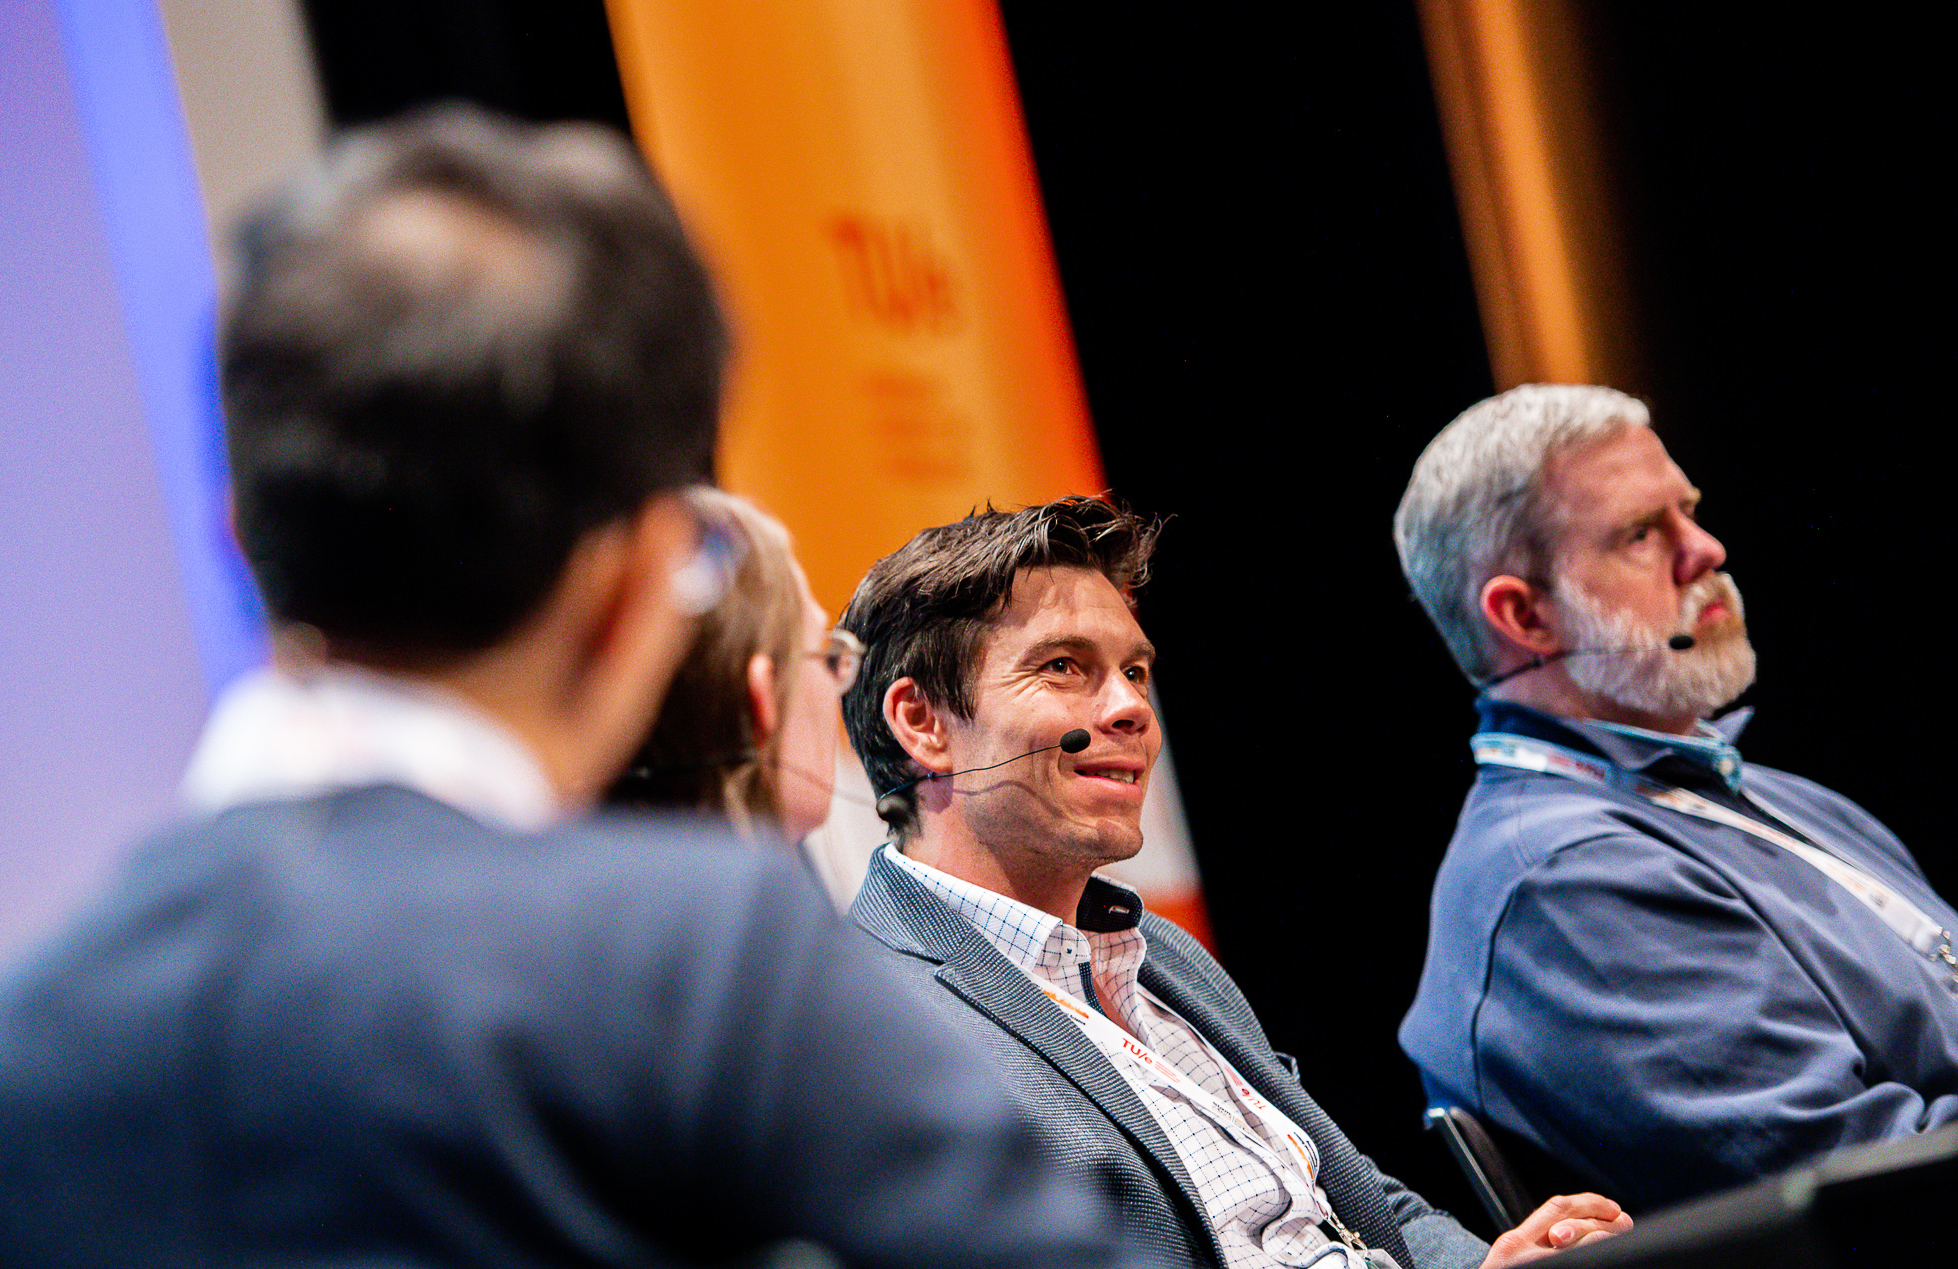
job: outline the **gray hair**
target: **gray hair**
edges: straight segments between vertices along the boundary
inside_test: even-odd
[[[1542,472],[1555,455],[1630,427],[1651,425],[1646,405],[1630,395],[1599,386],[1533,384],[1521,386],[1475,404],[1443,429],[1420,455],[1394,519],[1394,536],[1404,575],[1464,674],[1478,686],[1497,672],[1500,648],[1480,614],[1480,593],[1489,578],[1507,573],[1546,585],[1554,551],[1552,511],[1543,499]]]

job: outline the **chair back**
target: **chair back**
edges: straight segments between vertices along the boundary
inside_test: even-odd
[[[1507,1231],[1521,1222],[1537,1205],[1527,1193],[1502,1152],[1477,1116],[1458,1106],[1432,1106],[1426,1112],[1427,1127],[1437,1132],[1498,1231]]]

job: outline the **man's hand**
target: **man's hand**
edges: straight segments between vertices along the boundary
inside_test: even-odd
[[[1614,1200],[1592,1193],[1553,1197],[1513,1229],[1497,1237],[1481,1269],[1496,1269],[1533,1260],[1577,1245],[1622,1233],[1632,1228],[1633,1221]]]

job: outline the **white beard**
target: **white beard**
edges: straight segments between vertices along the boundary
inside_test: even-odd
[[[1559,590],[1559,605],[1569,618],[1574,648],[1609,650],[1590,655],[1573,655],[1564,661],[1567,675],[1580,690],[1640,713],[1656,716],[1704,718],[1738,697],[1755,679],[1757,659],[1745,632],[1740,594],[1728,574],[1714,572],[1694,583],[1682,600],[1679,624],[1667,629],[1642,628],[1624,611],[1608,611],[1594,598],[1573,587]],[[1678,632],[1691,630],[1705,607],[1716,599],[1726,603],[1734,622],[1683,651],[1671,650],[1666,641]]]

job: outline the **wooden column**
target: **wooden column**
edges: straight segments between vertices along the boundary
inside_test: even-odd
[[[927,525],[951,521],[989,500],[1004,508],[1102,488],[1101,470],[1051,254],[1003,30],[991,0],[610,0],[609,10],[633,127],[714,262],[736,322],[737,364],[722,456],[723,483],[764,503],[794,530],[818,600],[836,612],[870,564]]]

